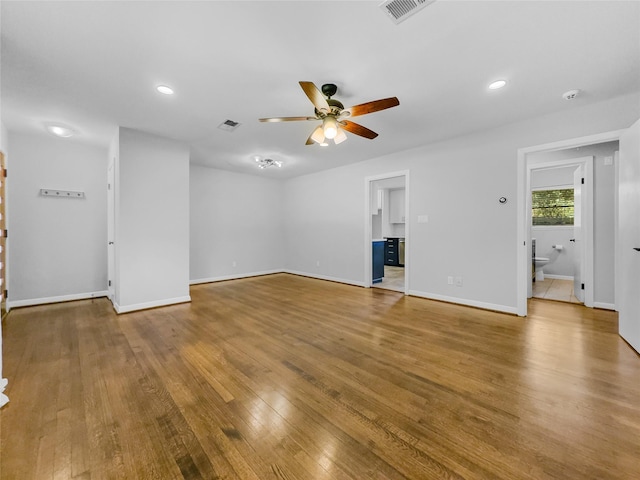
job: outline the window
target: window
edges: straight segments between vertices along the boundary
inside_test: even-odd
[[[532,226],[549,225],[574,225],[574,191],[572,187],[565,189],[543,190],[532,191]]]

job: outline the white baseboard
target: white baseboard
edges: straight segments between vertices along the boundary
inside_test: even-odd
[[[544,275],[545,278],[553,279],[568,280],[573,281],[575,277],[571,276],[561,275],[549,274],[545,272]]]
[[[222,281],[238,279],[251,277],[267,275],[278,273],[283,273],[284,271],[280,269],[272,270],[246,273],[242,274],[235,274],[223,276],[213,277],[198,279],[190,280],[188,284],[192,285],[217,282]]]
[[[592,307],[602,309],[611,310],[616,311],[615,304],[612,303],[594,302]]]
[[[507,313],[517,315],[517,307],[511,307],[503,305],[480,302],[472,300],[464,299],[436,294],[412,290],[410,290],[409,295],[456,304],[461,305],[474,307],[482,309]]]
[[[119,314],[132,312],[135,311],[160,307],[183,303],[190,302],[191,300],[190,294],[186,296],[178,297],[149,302],[121,306],[114,301],[112,303],[116,312]]]
[[[311,273],[285,269],[286,270],[282,270],[283,273],[287,273],[295,275],[307,277],[324,280],[340,283],[362,287],[366,287],[365,283],[360,281],[356,281],[344,279],[340,278],[316,274]]]
[[[13,308],[46,304],[88,299],[102,297],[108,297],[109,293],[108,291],[97,291],[95,292],[91,292],[76,294],[31,299],[11,301],[7,300],[7,305],[8,309]]]

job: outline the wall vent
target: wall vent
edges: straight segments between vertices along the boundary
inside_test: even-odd
[[[227,131],[231,132],[233,131],[240,126],[240,123],[232,120],[227,119],[222,123],[217,128]]]
[[[390,19],[396,24],[400,23],[435,1],[436,0],[388,0],[379,5],[381,9],[386,12]]]

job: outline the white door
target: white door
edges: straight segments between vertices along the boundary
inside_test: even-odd
[[[620,259],[620,271],[618,276],[619,284],[615,286],[618,291],[619,333],[634,349],[640,353],[640,251],[635,249],[640,249],[640,119],[621,135],[619,150],[619,182],[618,197],[619,227],[618,244]]]
[[[571,240],[574,244],[574,255],[573,259],[574,267],[574,295],[580,302],[584,303],[585,299],[583,286],[584,278],[584,273],[583,269],[585,249],[583,243],[584,232],[583,215],[586,209],[584,204],[586,195],[583,191],[583,181],[584,177],[583,166],[579,165],[574,172],[574,228],[573,237]]]
[[[115,227],[115,159],[113,159],[109,162],[107,183],[108,182],[107,198],[108,216],[107,234],[108,272],[108,286],[109,298],[113,303],[115,290],[114,282],[115,274],[115,253],[114,249]]]

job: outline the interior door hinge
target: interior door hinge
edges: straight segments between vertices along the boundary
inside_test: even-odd
[[[3,233],[3,235],[5,239],[8,238],[8,231],[6,228]]]
[[[583,177],[581,180],[581,184],[584,184],[585,183],[585,179]]]
[[[8,291],[6,288],[4,291],[4,299],[6,300],[8,297]]]
[[[108,286],[110,287],[112,282],[111,281],[110,279],[108,282]]]
[[[6,168],[3,170],[3,174],[6,179],[8,175],[8,170]]]
[[[584,290],[585,289],[585,285],[583,282],[581,285],[581,289]]]

